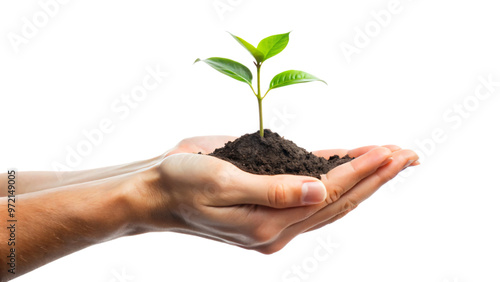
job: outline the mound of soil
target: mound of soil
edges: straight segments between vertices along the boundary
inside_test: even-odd
[[[325,174],[330,170],[337,166],[350,161],[353,159],[347,155],[341,158],[337,155],[331,156],[328,160],[322,157],[318,157],[297,145],[291,141],[284,138],[268,129],[264,129],[264,138],[261,138],[258,131],[252,134],[246,134],[231,142],[226,143],[225,146],[217,149],[209,155],[228,161],[243,170],[251,173],[265,175],[288,174],[303,175],[315,177],[319,179],[321,174]]]

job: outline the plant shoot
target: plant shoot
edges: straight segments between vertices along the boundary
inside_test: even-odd
[[[249,85],[258,102],[259,118],[260,136],[264,137],[262,109],[262,100],[266,97],[270,90],[289,85],[316,81],[320,81],[326,84],[326,82],[306,72],[295,70],[287,70],[276,75],[271,81],[268,89],[265,93],[261,92],[261,68],[263,63],[267,60],[283,51],[289,42],[289,32],[283,34],[273,35],[261,40],[259,44],[255,47],[246,41],[239,37],[231,34],[231,36],[245,48],[255,59],[254,64],[256,67],[257,85],[256,90],[252,85],[253,76],[251,71],[244,65],[238,62],[226,58],[214,57],[208,58],[204,60],[196,59],[195,63],[200,61],[204,62],[216,70],[232,78],[245,83]]]

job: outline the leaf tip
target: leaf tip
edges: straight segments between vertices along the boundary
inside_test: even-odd
[[[202,60],[199,58],[198,58],[192,63],[194,64]]]

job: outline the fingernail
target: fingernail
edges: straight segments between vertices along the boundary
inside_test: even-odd
[[[417,166],[421,164],[418,160],[412,163],[413,166]]]
[[[319,181],[315,181],[317,182],[307,182],[302,185],[302,203],[305,204],[313,204],[320,203],[324,201],[326,197],[326,189],[323,183]]]
[[[414,161],[415,160],[408,160],[406,164],[403,168],[404,169],[411,165]]]

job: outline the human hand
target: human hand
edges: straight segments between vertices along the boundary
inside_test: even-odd
[[[195,235],[216,240],[265,253],[272,253],[282,248],[292,239],[300,233],[320,227],[336,220],[346,214],[401,170],[407,162],[419,158],[410,150],[401,150],[395,146],[380,147],[376,146],[364,147],[349,151],[340,150],[319,151],[315,153],[323,157],[333,154],[343,155],[347,153],[356,159],[332,170],[320,180],[304,176],[281,175],[271,176],[254,175],[240,170],[231,164],[213,157],[195,154],[186,154],[180,152],[210,152],[234,137],[218,137],[195,139],[179,143],[156,169],[153,177],[147,177],[146,193],[147,213],[143,222],[147,223],[146,230],[168,230]],[[311,197],[303,196],[303,184],[311,182],[316,184]]]

